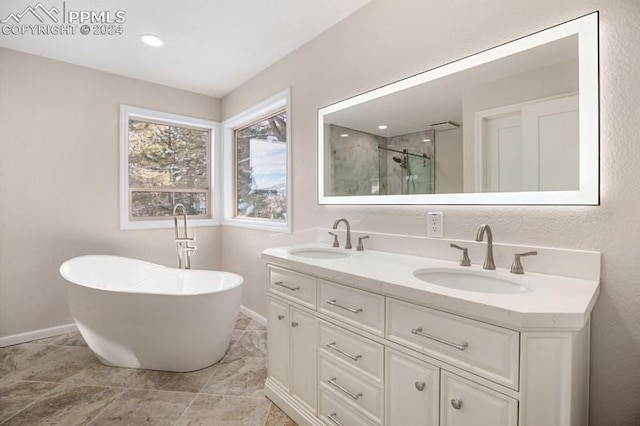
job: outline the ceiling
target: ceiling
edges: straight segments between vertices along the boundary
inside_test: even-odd
[[[0,1],[0,21],[10,18],[3,26],[21,27],[26,24],[47,26],[76,25],[75,35],[15,35],[0,33],[0,46],[65,62],[217,97],[222,97],[361,7],[371,0],[182,0],[94,0],[90,2],[77,0],[7,0]],[[94,24],[89,23],[92,33],[85,35],[80,34],[80,22],[69,23],[70,12],[108,12],[110,20],[116,19],[116,11],[123,11],[125,20],[121,25],[122,34],[106,35],[93,34]],[[164,47],[148,47],[140,41],[140,35],[151,33],[164,40]],[[30,6],[38,12],[42,22],[30,10],[20,16]]]

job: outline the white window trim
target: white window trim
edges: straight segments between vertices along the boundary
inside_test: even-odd
[[[291,127],[290,98],[291,90],[288,88],[248,109],[222,122],[223,134],[223,152],[224,196],[222,225],[231,226],[288,233],[292,233],[292,190]],[[235,212],[235,182],[234,147],[234,130],[283,109],[286,111],[287,119],[286,125],[287,139],[287,184],[287,222],[275,221],[265,219],[239,218],[234,216]]]
[[[120,230],[173,228],[174,224],[172,217],[165,220],[129,220],[128,151],[128,124],[130,118],[137,118],[145,120],[169,122],[175,124],[206,129],[211,131],[210,161],[211,174],[209,183],[211,196],[210,207],[212,217],[207,219],[189,219],[189,226],[195,227],[214,226],[220,225],[219,217],[220,195],[216,184],[218,180],[216,176],[219,172],[217,161],[220,156],[220,145],[219,141],[220,123],[212,121],[132,106],[120,104],[120,150],[119,154],[120,164]]]

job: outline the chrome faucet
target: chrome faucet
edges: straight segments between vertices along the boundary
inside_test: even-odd
[[[487,238],[487,252],[485,260],[483,265],[483,269],[491,270],[495,270],[495,266],[493,254],[493,249],[492,232],[490,226],[487,224],[482,224],[478,229],[476,239],[477,243],[483,241],[484,235],[486,230]]]
[[[188,236],[187,219],[187,212],[185,206],[179,203],[174,206],[173,211],[174,220],[175,240],[177,245],[178,267],[180,269],[191,269],[190,259],[197,249],[197,246],[192,246],[189,244],[195,240],[195,234],[192,238]],[[179,230],[178,210],[182,210],[183,230],[183,234],[181,237]]]
[[[344,222],[346,226],[346,240],[345,249],[350,249],[352,248],[350,231],[350,225],[347,219],[345,218],[340,218],[335,221],[332,228],[336,230],[340,222]]]

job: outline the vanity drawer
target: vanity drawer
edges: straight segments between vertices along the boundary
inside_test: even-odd
[[[322,387],[320,390],[318,415],[325,424],[333,426],[374,426],[381,424],[378,422],[374,422],[358,412],[354,409],[334,396]]]
[[[268,267],[268,290],[276,294],[296,302],[313,309],[316,309],[316,279],[312,277],[270,265]]]
[[[483,425],[502,426],[516,426],[518,422],[518,404],[517,400],[450,373],[443,370],[441,377],[441,390],[440,407],[441,425],[448,426]]]
[[[341,360],[359,370],[359,373],[365,375],[378,383],[382,384],[383,380],[383,370],[384,346],[344,329],[323,321],[319,321],[319,348],[321,353],[326,353]]]
[[[384,336],[384,312],[385,308],[383,296],[378,295],[348,287],[325,281],[319,280],[319,302],[318,310],[327,315],[361,328],[374,334]]]
[[[378,420],[382,419],[384,403],[384,391],[382,385],[376,383],[367,379],[363,376],[358,377],[358,372],[351,370],[337,361],[333,360],[321,352],[319,358],[318,381],[321,388],[334,395],[339,399],[358,407],[367,413],[374,419]]]
[[[519,333],[515,331],[431,309],[393,299],[387,297],[387,328],[386,333],[388,339],[479,375],[496,382],[518,390],[519,351]]]

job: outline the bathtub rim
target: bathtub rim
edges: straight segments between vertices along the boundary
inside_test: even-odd
[[[100,254],[91,254],[89,255],[82,255],[71,258],[62,263],[59,268],[59,272],[62,278],[69,284],[84,287],[89,289],[114,293],[119,293],[149,296],[178,297],[194,297],[205,296],[234,290],[244,285],[244,277],[236,273],[227,271],[198,269],[181,269],[162,265],[134,258],[114,255]],[[150,292],[139,291],[124,289],[112,289],[100,287],[85,283],[75,281],[68,276],[63,269],[71,262],[77,260],[84,258],[95,258],[98,257],[106,257],[111,258],[124,259],[141,263],[156,269],[170,271],[179,271],[188,274],[203,272],[216,272],[234,277],[236,282],[231,285],[222,289],[204,292],[184,294],[185,293],[172,293]],[[135,284],[136,285],[145,280],[143,280]]]

